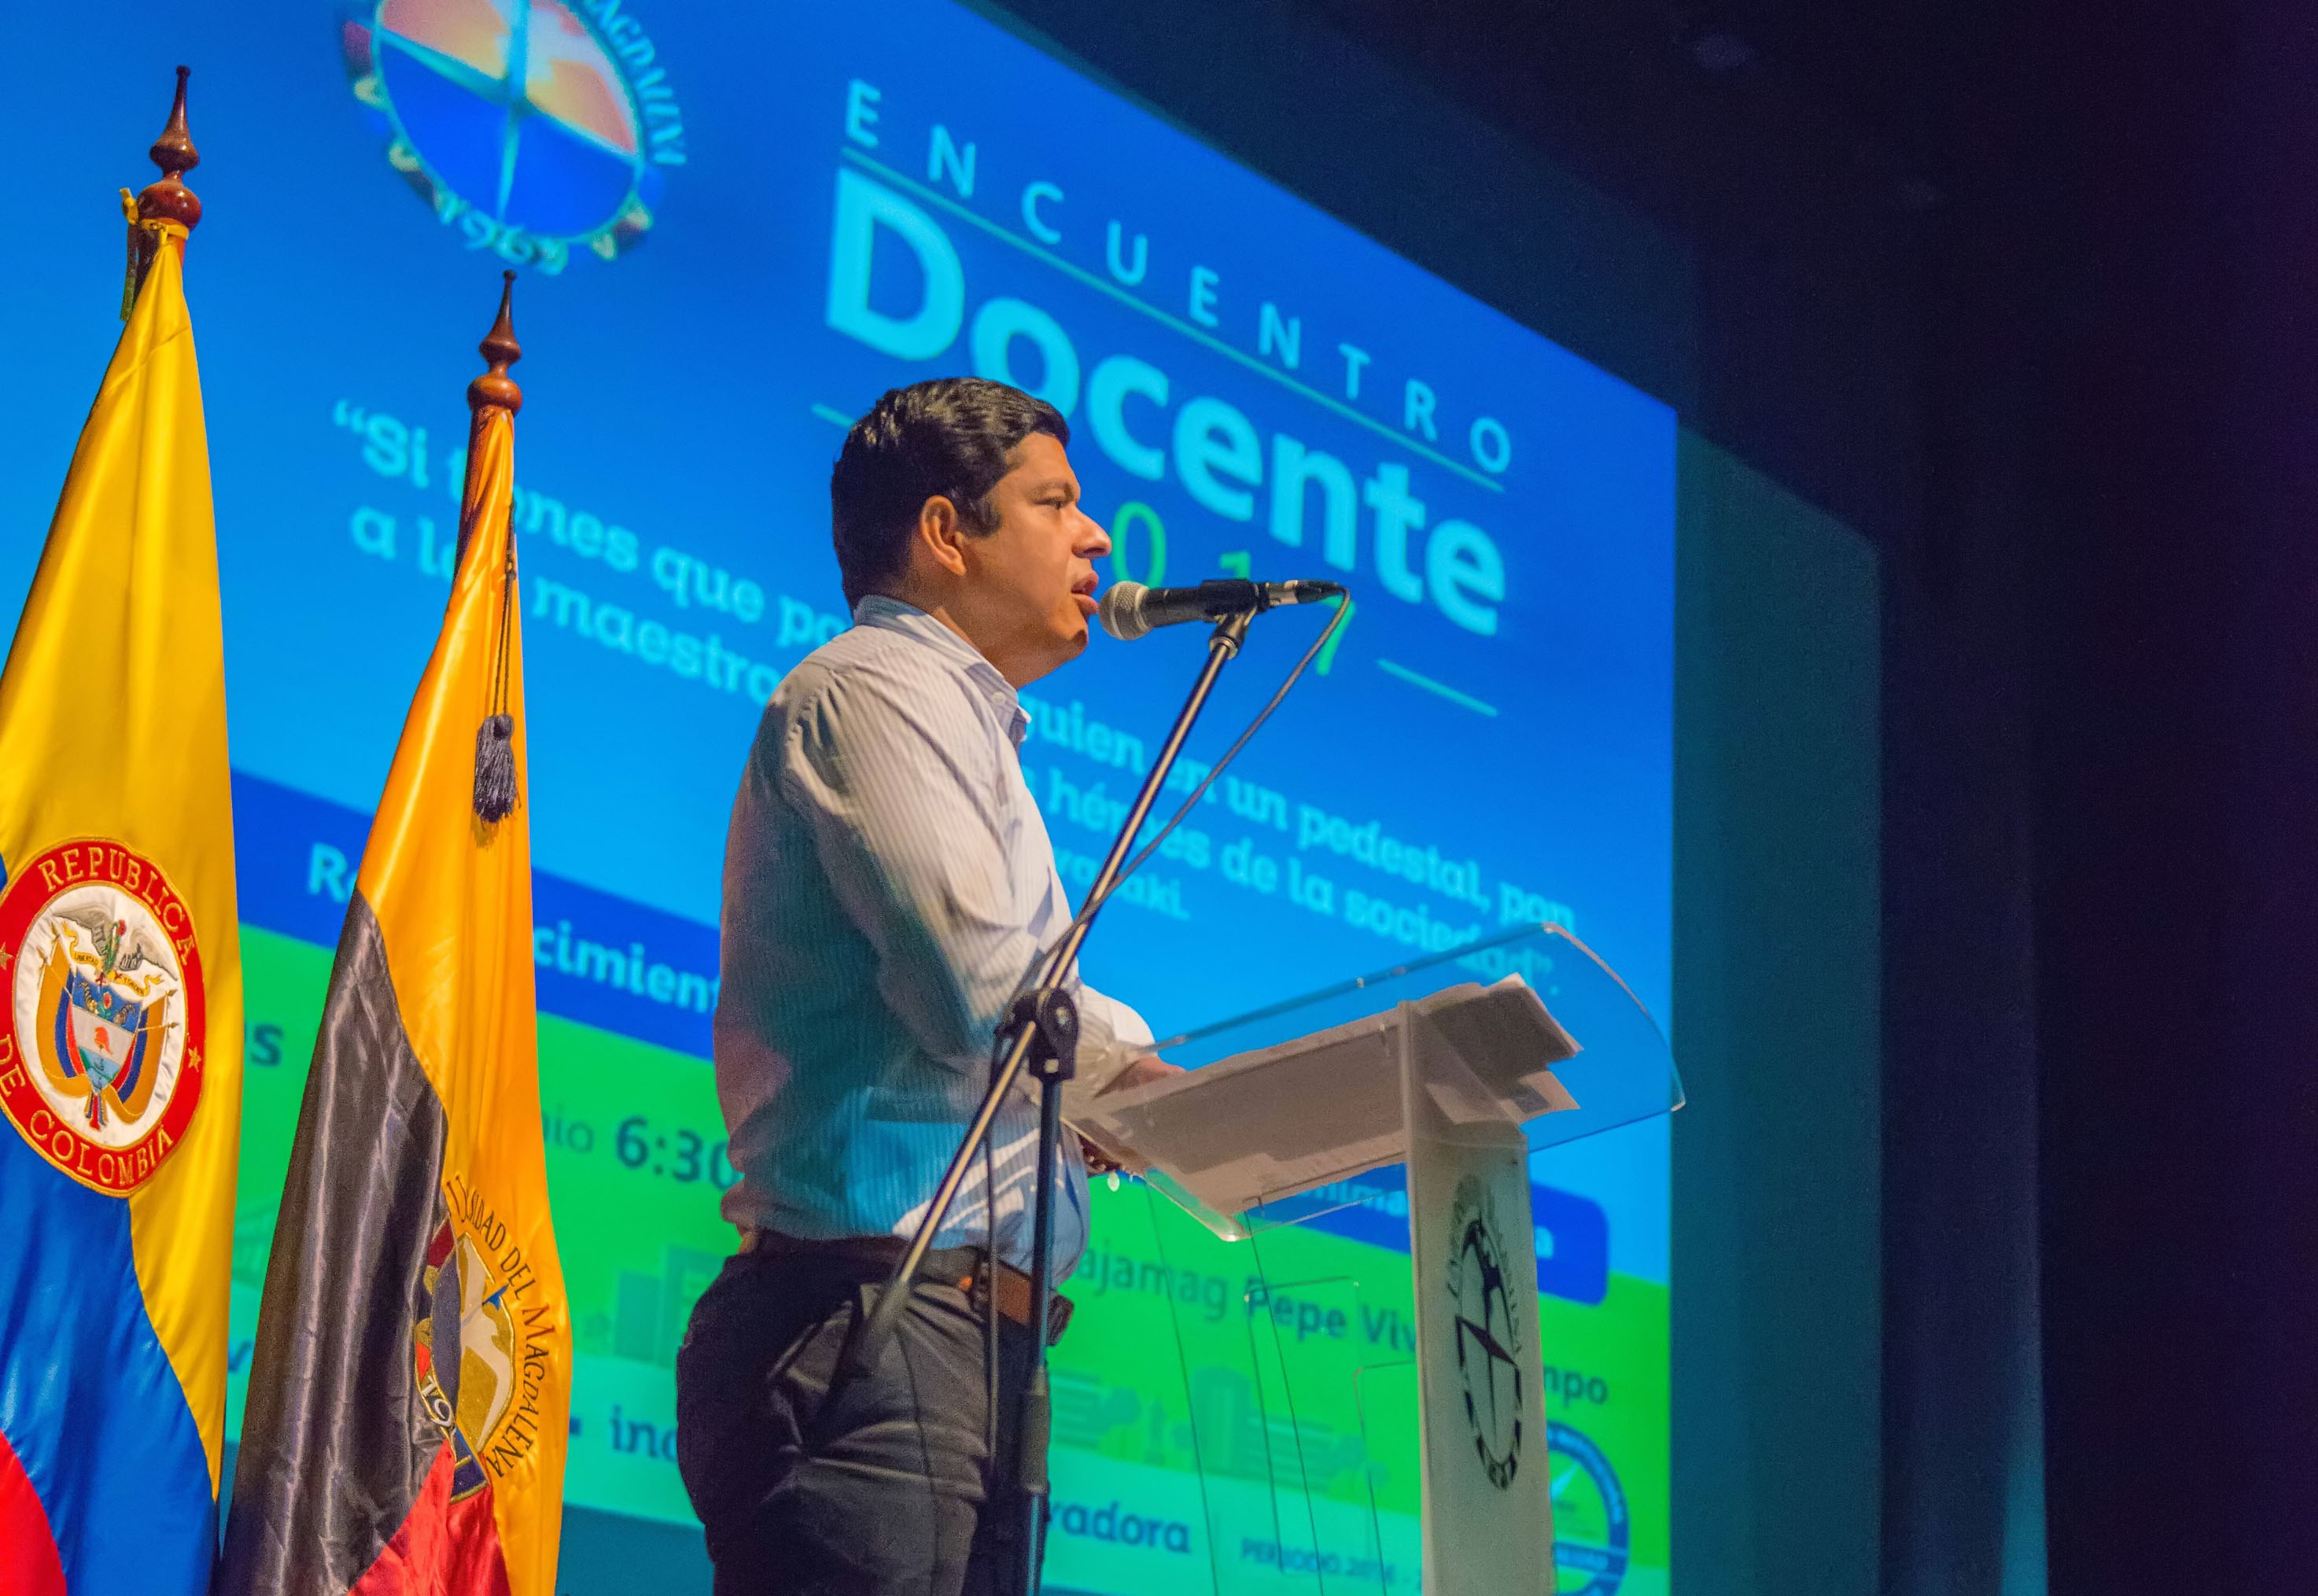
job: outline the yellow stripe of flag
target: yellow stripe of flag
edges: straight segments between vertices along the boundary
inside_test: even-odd
[[[82,838],[107,841],[153,863],[190,916],[207,1010],[200,1056],[179,1063],[201,1077],[196,1109],[156,1170],[128,1195],[137,1280],[147,1313],[193,1412],[216,1491],[222,1440],[229,1289],[243,1027],[216,550],[202,406],[182,274],[183,229],[160,243],[81,436],[0,684],[0,851],[13,892],[40,890],[36,861],[61,843]],[[53,1137],[42,1152],[86,1184],[99,1185],[78,1149],[60,1160]]]

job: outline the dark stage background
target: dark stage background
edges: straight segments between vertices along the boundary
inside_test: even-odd
[[[1315,10],[1685,238],[1697,269],[1694,428],[1867,534],[1883,561],[1882,1401],[1881,1590],[1981,1592],[2035,1588],[2040,1506],[2053,1591],[2303,1590],[2318,1563],[2318,1385],[2308,1350],[2318,1315],[2318,1107],[2309,1076],[2318,1041],[2312,628],[2318,501],[2318,22],[2306,5],[1785,0],[1670,5],[1442,4],[1416,14],[1371,0],[1326,0]],[[1676,1562],[1715,1513],[1677,1486]],[[1752,1589],[1764,1574],[1726,1565],[1705,1588]]]

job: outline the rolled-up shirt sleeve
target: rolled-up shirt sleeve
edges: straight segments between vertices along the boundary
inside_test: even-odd
[[[879,993],[929,1058],[961,1071],[985,1069],[994,1029],[1039,950],[1010,879],[996,749],[940,723],[948,705],[921,685],[858,670],[829,682],[793,712],[786,732],[792,745],[777,776],[786,800],[806,824],[823,870],[849,917],[876,950]]]

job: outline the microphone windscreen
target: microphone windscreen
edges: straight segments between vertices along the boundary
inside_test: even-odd
[[[1098,608],[1099,617],[1105,632],[1119,641],[1134,641],[1146,635],[1151,629],[1142,615],[1143,600],[1148,590],[1144,585],[1131,581],[1117,581],[1102,594]]]

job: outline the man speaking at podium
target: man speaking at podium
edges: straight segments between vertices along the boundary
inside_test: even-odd
[[[739,1182],[723,1200],[742,1245],[697,1305],[678,1363],[679,1464],[716,1570],[717,1596],[948,1596],[996,1590],[1021,1556],[1010,1511],[985,1510],[1009,1448],[1024,1363],[1038,1114],[1027,1091],[1002,1109],[978,1178],[966,1180],[919,1274],[910,1309],[867,1376],[831,1385],[840,1344],[921,1217],[987,1082],[994,1029],[1041,952],[1074,917],[1017,757],[1028,724],[1016,693],[1083,650],[1106,532],[1081,510],[1065,419],[1048,404],[994,381],[950,378],[887,392],[849,431],[831,480],[834,547],[856,624],[798,664],[771,697],[746,766],[729,831],[723,901],[723,986],[714,1025],[715,1076]],[[1151,1034],[1134,1012],[1082,986],[1076,1095],[1137,1082],[1173,1068],[1142,1054]],[[1074,1145],[1062,1160],[1055,1198],[1055,1271],[1065,1275],[1087,1241],[1086,1170]],[[993,1348],[983,1330],[993,1288],[1002,1333]]]

